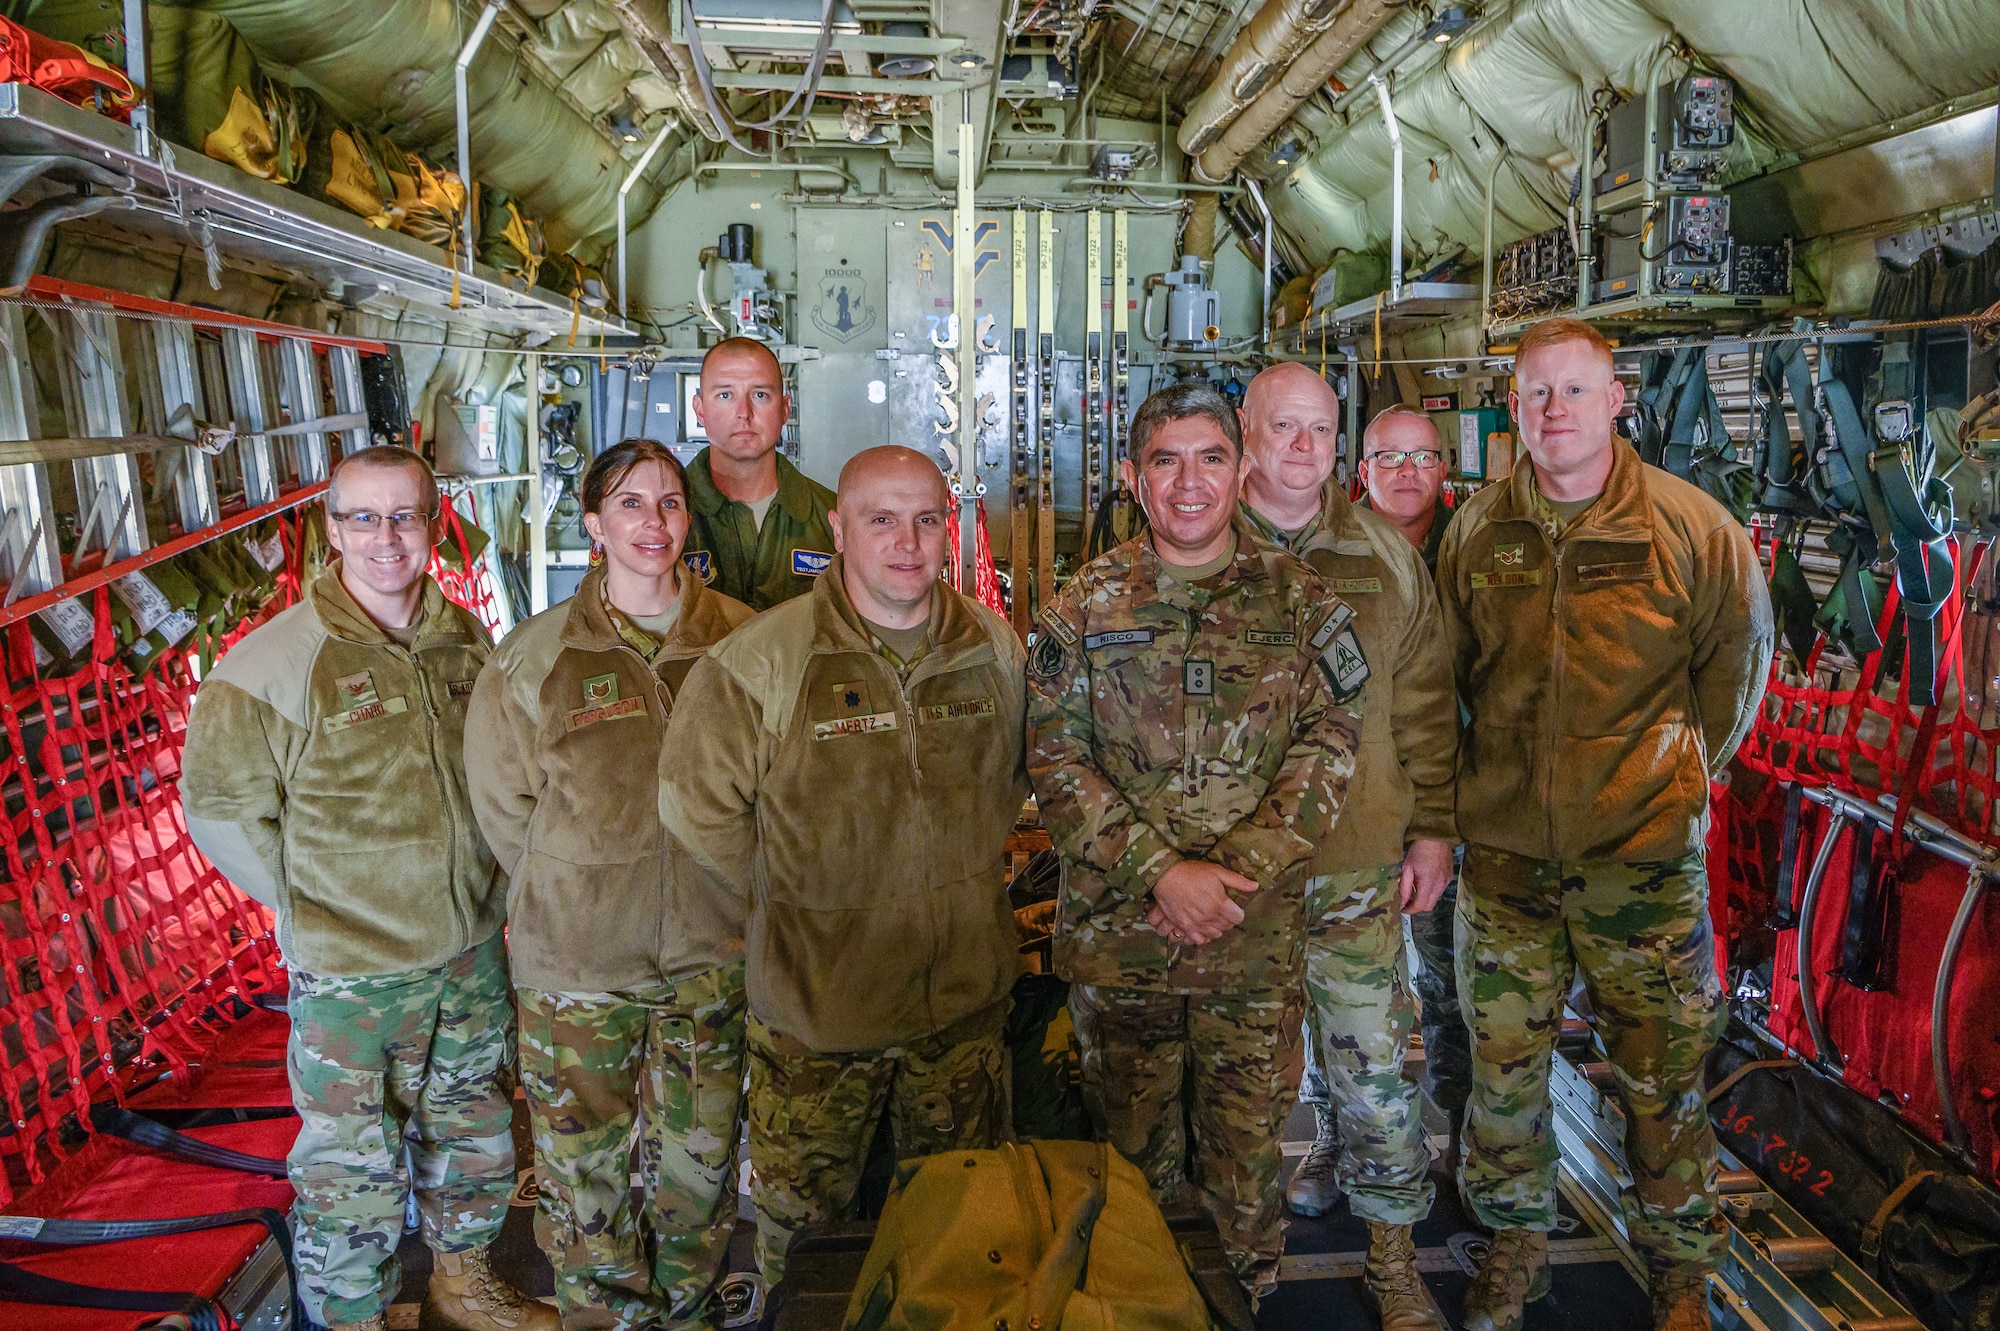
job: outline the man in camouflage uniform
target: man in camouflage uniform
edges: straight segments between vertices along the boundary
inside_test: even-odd
[[[1496,1232],[1491,1254],[1467,1293],[1468,1331],[1514,1331],[1527,1301],[1548,1290],[1547,1233],[1556,1220],[1556,1145],[1548,1132],[1550,1059],[1573,975],[1581,972],[1624,1111],[1632,1189],[1623,1202],[1628,1235],[1650,1265],[1655,1328],[1685,1331],[1708,1327],[1706,1280],[1724,1231],[1715,1204],[1716,1149],[1700,1081],[1705,1056],[1727,1020],[1709,920],[1704,860],[1709,780],[1726,763],[1755,715],[1773,645],[1773,616],[1755,551],[1745,530],[1698,488],[1646,465],[1612,430],[1624,393],[1602,335],[1576,320],[1536,324],[1519,343],[1511,405],[1530,463],[1472,498],[1450,524],[1437,575],[1460,691],[1470,717],[1460,745],[1456,814],[1467,848],[1457,926],[1458,979],[1472,1025],[1474,1066],[1461,1185],[1475,1216]]]
[[[1446,1325],[1419,1277],[1411,1227],[1429,1214],[1431,1202],[1418,1092],[1401,1074],[1416,1014],[1405,956],[1403,918],[1426,919],[1453,876],[1451,791],[1457,739],[1457,702],[1435,591],[1417,551],[1390,522],[1349,502],[1343,487],[1328,483],[1336,457],[1340,404],[1325,380],[1301,364],[1279,364],[1252,380],[1241,413],[1250,470],[1244,487],[1244,513],[1263,536],[1303,557],[1354,610],[1356,630],[1372,671],[1356,706],[1363,719],[1355,772],[1341,816],[1313,857],[1308,888],[1306,966],[1309,1044],[1326,1079],[1304,1089],[1320,1123],[1319,1139],[1299,1169],[1309,1184],[1337,1167],[1354,1215],[1368,1223],[1371,1244],[1362,1289],[1387,1331],[1445,1331]],[[1297,1177],[1286,1194],[1293,1209],[1317,1215],[1332,1202],[1302,1208]],[[1379,417],[1364,439],[1364,448],[1382,447],[1383,421]],[[1429,468],[1442,471],[1433,450]]]
[[[741,337],[721,341],[704,355],[694,410],[710,441],[688,467],[688,499],[692,520],[683,560],[705,584],[760,611],[808,593],[833,558],[834,546],[829,515],[836,501],[833,493],[804,475],[777,451],[791,406],[777,357],[765,343]]]
[[[880,447],[858,453],[844,469],[832,528],[841,553],[810,592],[741,626],[689,672],[662,750],[660,808],[666,828],[746,904],[748,1119],[760,1265],[770,1285],[781,1280],[791,1236],[810,1223],[843,1217],[853,1203],[869,1147],[886,1112],[901,1157],[992,1146],[1007,1137],[1007,1063],[1001,1036],[1008,992],[1020,968],[1003,872],[1003,846],[1024,799],[1022,651],[1009,626],[941,581],[950,498],[936,463],[908,448]]]
[[[489,647],[483,628],[425,575],[439,531],[436,481],[422,460],[404,449],[371,448],[336,466],[328,492],[328,539],[341,557],[295,605],[240,641],[202,684],[189,724],[180,786],[195,843],[235,885],[276,910],[278,939],[291,972],[289,1076],[302,1127],[289,1157],[301,1299],[314,1320],[357,1331],[379,1331],[401,1280],[397,1256],[408,1194],[415,1190],[424,1238],[436,1256],[429,1301],[447,1324],[479,1331],[556,1331],[556,1310],[525,1298],[493,1272],[488,1255],[515,1183],[511,1109],[514,1024],[503,934],[504,884],[469,808],[462,757],[464,710]]]
[[[1190,1184],[1218,1224],[1233,1266],[1253,1297],[1274,1288],[1283,1244],[1279,1137],[1299,1080],[1305,865],[1337,811],[1354,768],[1358,721],[1341,703],[1358,695],[1368,673],[1346,609],[1304,562],[1260,541],[1235,512],[1243,465],[1236,415],[1217,393],[1198,384],[1157,392],[1134,415],[1124,479],[1144,504],[1153,530],[1085,566],[1043,611],[1029,667],[1029,768],[1043,819],[1063,860],[1054,949],[1081,1048],[1085,1095],[1099,1132],[1145,1172],[1163,1205],[1182,1203]],[[1195,1174],[1183,1172],[1192,1129]]]

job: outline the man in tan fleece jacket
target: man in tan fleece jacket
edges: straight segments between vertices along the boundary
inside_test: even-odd
[[[189,829],[199,847],[235,885],[276,911],[279,943],[291,972],[289,1078],[303,1126],[289,1157],[300,1295],[313,1320],[352,1331],[381,1331],[401,1278],[396,1254],[409,1193],[415,1188],[424,1239],[435,1254],[430,1301],[448,1323],[474,1331],[557,1331],[558,1314],[502,1282],[487,1260],[515,1182],[511,1105],[514,1024],[502,929],[506,889],[469,808],[462,754],[464,712],[489,646],[484,629],[425,574],[440,530],[437,482],[422,459],[401,448],[371,448],[341,460],[327,492],[329,540],[341,557],[295,605],[239,641],[201,686],[189,723],[180,783]]]
[[[889,446],[860,452],[843,469],[832,527],[840,553],[809,594],[772,609],[736,631],[689,672],[662,751],[661,810],[667,829],[747,903],[749,1141],[759,1222],[758,1255],[767,1283],[779,1281],[790,1236],[808,1223],[840,1216],[852,1203],[871,1140],[886,1108],[902,1158],[992,1145],[1007,1134],[1008,1094],[1002,1023],[1018,965],[1001,850],[1025,796],[1023,651],[1005,621],[940,581],[951,498],[935,463],[911,449]]]

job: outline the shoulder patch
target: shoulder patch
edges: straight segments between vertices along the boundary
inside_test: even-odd
[[[1031,673],[1038,678],[1052,678],[1061,673],[1066,663],[1066,646],[1057,636],[1045,631],[1037,640],[1029,655],[1028,667]]]
[[[711,552],[704,550],[685,552],[682,557],[683,562],[703,584],[712,584],[715,574]]]
[[[1319,665],[1331,686],[1336,701],[1345,704],[1358,695],[1371,674],[1363,650],[1351,624],[1341,626],[1319,657]]]
[[[1049,606],[1044,609],[1037,622],[1046,634],[1051,634],[1066,646],[1075,646],[1078,638],[1077,630],[1071,626],[1055,606]]]

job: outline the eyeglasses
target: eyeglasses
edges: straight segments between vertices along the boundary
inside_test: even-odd
[[[366,511],[330,514],[334,521],[346,532],[356,535],[371,535],[383,530],[385,525],[391,534],[397,536],[415,532],[438,516],[435,511],[426,513],[404,510],[385,516]]]
[[[1399,469],[1407,460],[1420,470],[1430,470],[1440,466],[1442,459],[1442,451],[1431,449],[1414,450],[1384,450],[1368,456],[1362,460],[1379,464],[1390,470]]]

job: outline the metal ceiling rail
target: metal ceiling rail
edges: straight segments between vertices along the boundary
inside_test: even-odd
[[[120,213],[120,224],[170,236],[182,244],[203,227],[223,237],[227,255],[300,275],[326,288],[358,291],[425,308],[464,325],[508,335],[568,334],[573,316],[571,301],[477,262],[458,276],[460,306],[452,307],[454,274],[442,250],[396,232],[369,227],[361,217],[189,150],[160,142],[157,158],[139,151],[132,128],[22,84],[0,84],[0,153],[62,155],[106,167],[131,179],[138,210]],[[620,319],[584,311],[581,326],[595,335],[621,337],[636,332]]]

